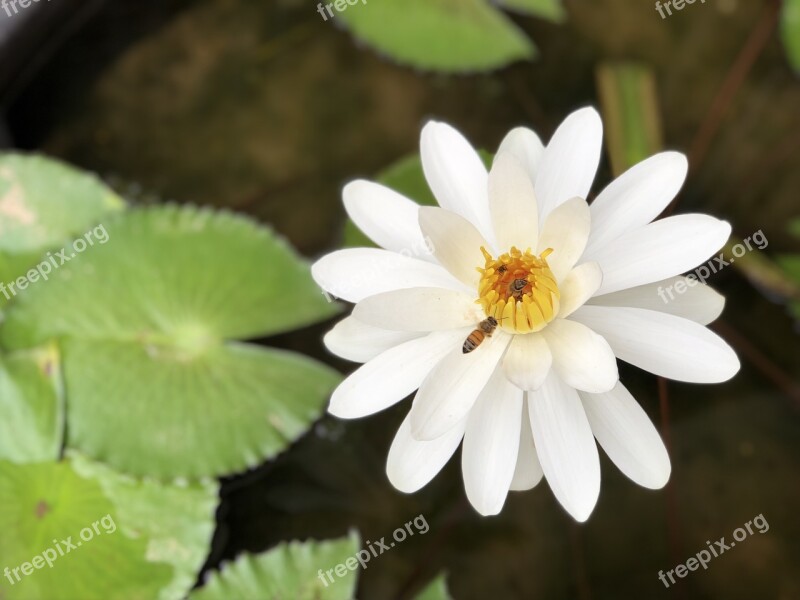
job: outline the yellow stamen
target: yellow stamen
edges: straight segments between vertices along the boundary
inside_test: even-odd
[[[496,259],[482,246],[481,251],[485,259],[485,266],[476,268],[481,275],[478,287],[478,298],[477,303],[481,304],[486,315],[496,318],[500,327],[512,333],[526,333],[540,330],[558,314],[560,295],[555,277],[549,267],[546,258],[553,252],[553,248],[547,248],[538,256],[533,254],[529,247],[524,253],[514,246]],[[520,290],[513,285],[518,280],[523,280],[528,283]]]

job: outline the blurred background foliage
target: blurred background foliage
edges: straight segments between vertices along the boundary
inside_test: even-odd
[[[79,528],[113,509],[124,515],[123,531],[82,550],[72,566],[26,577],[27,586],[79,595],[110,556],[122,561],[119,574],[97,582],[98,597],[182,597],[206,557],[197,598],[288,592],[353,554],[357,539],[380,539],[415,515],[424,514],[431,529],[395,547],[358,574],[358,598],[412,598],[430,584],[432,597],[444,597],[442,573],[453,598],[800,598],[799,460],[800,176],[800,9],[796,0],[707,0],[661,18],[650,0],[368,0],[324,20],[313,1],[165,0],[156,4],[127,0],[66,1],[32,6],[10,19],[0,12],[0,87],[7,147],[45,153],[101,175],[105,185],[73,171],[74,185],[41,194],[41,222],[65,226],[33,241],[2,220],[0,275],[7,282],[49,249],[101,222],[108,223],[110,241],[10,303],[0,335],[7,353],[0,366],[0,496],[6,523],[0,555],[10,567],[44,550],[30,540],[43,524],[33,511],[42,497],[62,491],[89,500],[51,512],[60,531]],[[667,490],[652,493],[630,483],[604,458],[600,501],[587,525],[577,525],[561,510],[545,485],[510,497],[501,516],[483,520],[468,507],[456,459],[426,489],[410,497],[394,491],[384,475],[385,454],[406,407],[347,424],[325,415],[293,442],[324,408],[324,388],[299,393],[303,417],[278,443],[248,421],[244,390],[265,403],[274,376],[246,355],[284,351],[305,354],[347,373],[354,365],[327,355],[319,341],[334,313],[306,278],[281,282],[298,259],[264,227],[217,210],[232,210],[267,225],[308,258],[361,239],[345,219],[339,192],[349,178],[377,178],[423,202],[430,202],[416,156],[420,126],[430,117],[450,122],[490,154],[512,126],[530,125],[546,140],[567,113],[589,103],[602,109],[606,147],[594,191],[638,159],[666,147],[689,155],[690,175],[673,211],[706,212],[732,221],[732,245],[760,229],[770,242],[708,280],[727,297],[726,311],[713,327],[736,348],[745,365],[734,381],[711,387],[661,382],[623,364],[621,376],[664,434],[674,464]],[[760,513],[771,526],[667,591],[656,577]],[[183,351],[205,349],[195,373],[164,366],[128,338],[152,309],[169,317],[152,330]],[[315,309],[292,323],[274,290],[298,287]],[[0,159],[0,176],[23,180],[34,159],[8,153]],[[346,598],[357,582],[352,580],[305,592]],[[100,208],[77,221],[70,188]],[[218,277],[229,283],[230,294],[204,305]],[[32,173],[31,186],[60,180],[58,173]],[[220,370],[228,384],[212,389],[203,380]],[[269,405],[278,411],[295,404],[278,397]],[[294,547],[289,540],[340,540]],[[164,298],[181,300],[180,311],[158,302]],[[203,335],[178,320],[189,314]],[[9,599],[23,588],[2,586]],[[66,169],[51,162],[36,168]]]

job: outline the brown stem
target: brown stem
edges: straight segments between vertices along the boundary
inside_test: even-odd
[[[666,509],[668,552],[670,559],[670,564],[675,565],[681,563],[681,545],[680,522],[678,517],[677,494],[674,472],[666,487]],[[662,377],[658,377],[658,393],[662,435],[665,446],[669,455],[672,456],[672,448],[669,395],[667,380]],[[677,589],[680,598],[684,597],[683,589]]]
[[[746,42],[734,61],[706,114],[689,150],[689,163],[696,169],[704,160],[711,143],[730,107],[734,98],[772,34],[777,24],[780,11],[780,2],[776,0],[769,0]],[[664,216],[671,214],[675,208],[678,197],[665,210]]]
[[[800,384],[784,371],[759,349],[733,327],[721,320],[714,323],[712,327],[738,351],[765,377],[786,395],[794,404],[796,408],[800,408]]]
[[[729,70],[725,79],[710,107],[702,125],[693,142],[689,154],[692,164],[699,164],[704,159],[712,140],[720,126],[736,95],[773,32],[778,21],[780,3],[770,0],[766,5],[760,17],[743,47]]]
[[[577,590],[577,596],[579,600],[591,600],[591,590],[586,569],[586,565],[584,553],[582,532],[580,524],[573,522],[570,525],[570,542],[573,560],[572,561]]]

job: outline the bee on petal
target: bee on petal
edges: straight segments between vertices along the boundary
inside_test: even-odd
[[[488,318],[480,322],[477,328],[471,332],[464,342],[462,348],[462,352],[465,354],[470,353],[483,343],[486,337],[491,337],[498,325],[498,321],[493,317],[488,317]]]

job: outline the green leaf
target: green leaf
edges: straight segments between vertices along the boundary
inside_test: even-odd
[[[212,345],[200,351],[194,350],[189,353],[169,347],[128,342],[69,339],[64,344],[66,392],[69,399],[68,426],[68,444],[125,472],[162,478],[216,476],[243,470],[277,454],[299,437],[320,414],[324,403],[339,377],[332,369],[298,354],[246,344],[230,343]]]
[[[446,580],[446,576],[442,573],[434,580],[419,594],[415,598],[415,600],[448,600],[451,598],[447,589]]]
[[[308,266],[269,231],[244,218],[225,213],[169,206],[128,211],[107,224],[108,243],[85,252],[54,272],[51,279],[27,290],[11,305],[2,334],[7,347],[22,348],[54,338],[61,339],[68,406],[68,445],[126,472],[163,478],[217,476],[246,468],[276,454],[303,433],[320,412],[339,375],[325,366],[295,354],[227,341],[231,338],[272,334],[324,318],[334,312],[311,279]]]
[[[800,72],[800,0],[784,0],[782,7],[780,21],[781,38],[785,47],[790,64],[794,70]]]
[[[81,233],[96,223],[101,216],[124,209],[124,202],[98,179],[92,175],[81,172],[61,162],[38,155],[0,154],[0,229],[4,233],[0,238],[0,250],[11,253],[37,251],[61,243],[67,236]]]
[[[794,255],[779,256],[775,262],[765,254],[757,252],[749,252],[737,258],[733,268],[742,272],[748,280],[758,288],[768,291],[770,296],[787,299],[800,299],[800,256]],[[732,242],[727,242],[724,248],[725,256],[735,255],[733,249],[736,244]]]
[[[661,150],[663,146],[660,116],[655,88],[655,79],[651,69],[647,66],[628,63],[602,64],[598,69],[597,77],[607,141],[613,174],[618,176],[635,164]]]
[[[84,234],[106,216],[124,209],[124,202],[98,179],[55,160],[36,155],[0,154],[0,255],[0,280],[8,282],[25,272],[31,266],[48,250],[60,247],[72,237]]]
[[[57,459],[61,451],[64,419],[63,412],[63,396],[58,353],[54,344],[33,351],[3,356],[0,360],[0,444],[0,458],[18,463],[35,462]]]
[[[65,598],[87,600],[151,600],[173,579],[173,568],[164,562],[150,562],[147,557],[148,538],[130,535],[143,527],[144,523],[129,521],[120,514],[97,480],[83,478],[67,463],[41,463],[22,466],[0,460],[0,526],[4,532],[0,539],[0,555],[9,571],[5,574],[3,598],[7,600],[24,599]],[[156,493],[151,501],[160,500]]]
[[[535,48],[525,34],[509,19],[485,0],[370,0],[368,5],[359,3],[336,15],[340,19],[344,20],[356,38],[361,40],[400,63],[426,70],[436,70],[452,72],[484,71],[498,68],[520,59],[531,59],[535,54]]]
[[[197,574],[206,560],[214,530],[219,488],[217,482],[205,481],[188,485],[166,485],[150,480],[143,481],[119,474],[104,465],[91,461],[78,453],[70,452],[72,468],[82,477],[97,481],[105,495],[115,507],[116,519],[123,533],[133,538],[144,537],[147,541],[145,556],[148,562],[166,563],[174,567],[173,580],[159,591],[159,600],[182,599],[195,583]]]
[[[356,571],[345,568],[346,574],[341,577],[332,572],[333,583],[327,577],[324,583],[318,571],[327,571],[355,556],[360,544],[357,534],[351,532],[350,537],[332,541],[314,542],[316,541],[283,543],[271,550],[257,556],[243,555],[219,572],[212,573],[205,585],[190,594],[189,600],[289,600],[352,600],[356,585]]]
[[[516,11],[524,14],[536,16],[548,19],[557,22],[563,22],[566,18],[566,14],[562,5],[561,0],[494,0],[497,4],[507,9]]]
[[[325,319],[337,312],[334,306],[326,301],[311,278],[309,268],[284,241],[251,220],[225,212],[168,205],[133,209],[106,223],[107,242],[89,248],[53,272],[49,282],[39,282],[20,295],[9,313],[3,333],[4,344],[12,348],[29,347],[59,336],[77,336],[83,338],[171,342],[192,345],[207,339],[233,339],[272,335]]]

